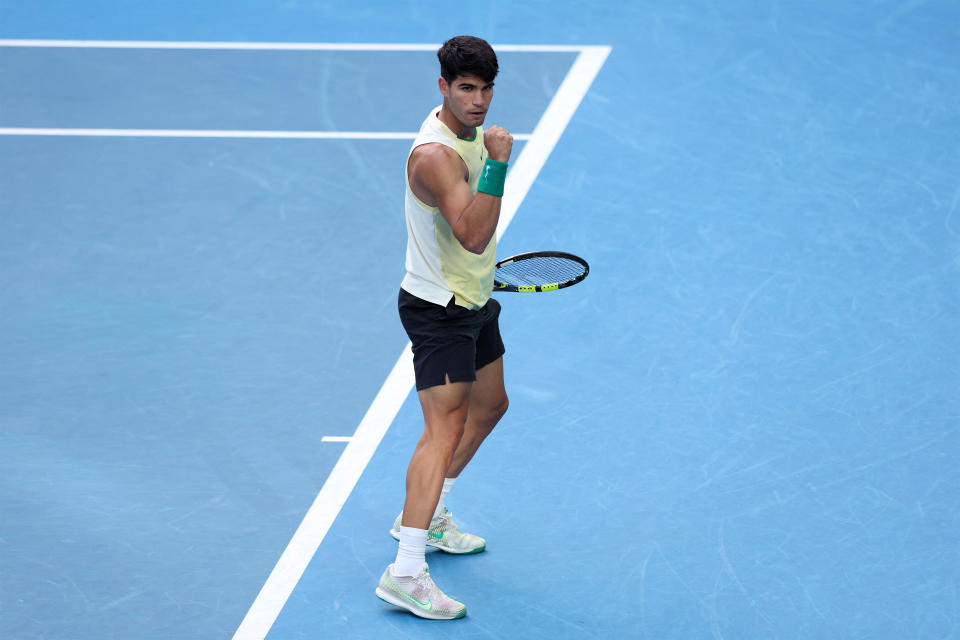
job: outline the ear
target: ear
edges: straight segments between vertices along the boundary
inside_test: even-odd
[[[441,93],[444,97],[448,97],[449,90],[449,86],[446,80],[441,76],[438,81],[438,86]]]

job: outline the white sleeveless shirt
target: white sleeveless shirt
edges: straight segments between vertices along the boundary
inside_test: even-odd
[[[426,205],[414,195],[407,175],[405,195],[405,213],[408,236],[406,255],[406,274],[400,286],[412,295],[445,307],[453,297],[457,305],[472,309],[481,308],[490,297],[494,278],[496,249],[495,233],[481,255],[468,252],[455,237],[449,225],[438,208]],[[469,172],[469,184],[475,196],[487,152],[484,144],[482,127],[476,127],[474,137],[469,140],[460,138],[437,117],[441,107],[435,107],[423,123],[407,157],[407,163],[414,149],[426,143],[439,143],[456,151],[463,160]]]

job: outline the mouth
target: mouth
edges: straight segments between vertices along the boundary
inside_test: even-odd
[[[484,117],[486,112],[484,111],[471,111],[470,110],[469,115],[475,118],[482,118]]]

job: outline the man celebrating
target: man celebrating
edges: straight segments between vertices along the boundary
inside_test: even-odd
[[[499,62],[488,42],[468,35],[448,39],[437,52],[441,74],[439,85],[444,104],[429,112],[407,157],[405,207],[407,229],[406,274],[397,300],[401,321],[412,343],[417,391],[424,417],[424,428],[407,469],[405,506],[390,533],[400,541],[396,561],[385,569],[375,593],[383,600],[429,619],[456,619],[466,615],[466,606],[446,596],[432,581],[425,559],[426,544],[455,555],[483,552],[485,540],[459,531],[443,503],[453,483],[509,407],[502,374],[504,348],[498,325],[500,306],[491,296],[495,268],[496,237],[505,176],[514,138],[502,127],[481,128],[491,101]]]

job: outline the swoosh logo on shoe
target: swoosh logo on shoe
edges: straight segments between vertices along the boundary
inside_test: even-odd
[[[443,532],[435,533],[432,531],[428,531],[428,536],[436,540],[442,540],[443,536]]]
[[[401,595],[406,599],[414,603],[418,606],[425,611],[432,611],[432,600],[428,599],[425,603],[418,600],[412,596],[401,591]]]

